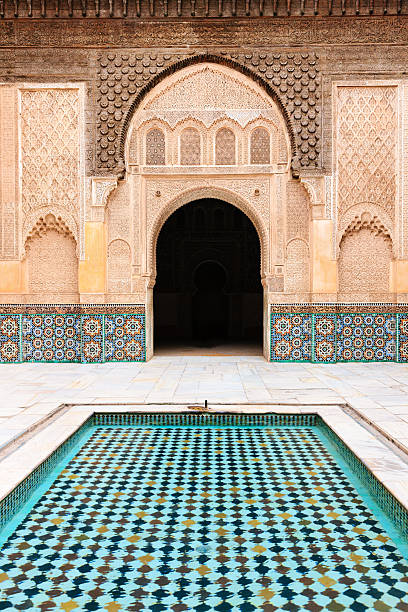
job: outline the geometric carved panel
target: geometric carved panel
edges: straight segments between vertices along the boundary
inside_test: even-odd
[[[43,88],[34,90],[21,89],[21,150],[22,172],[22,199],[23,213],[27,214],[34,210],[55,205],[72,213],[78,211],[80,203],[80,184],[79,180],[80,162],[80,115],[79,90],[71,88]]]
[[[146,136],[146,165],[165,165],[165,137],[163,131],[159,129],[150,129]]]
[[[187,128],[182,131],[180,138],[180,165],[199,165],[201,160],[200,149],[200,136],[198,130],[191,128]]]
[[[0,91],[0,259],[18,259],[18,229],[17,225],[18,215],[19,186],[18,175],[18,120],[17,88],[11,86],[1,86]]]
[[[251,134],[250,157],[250,164],[270,164],[270,136],[268,130],[262,127],[257,127]]]
[[[336,146],[338,185],[338,206],[339,216],[353,205],[365,202],[371,202],[383,208],[393,220],[396,194],[396,175],[398,119],[397,112],[397,86],[338,86],[337,91],[337,139]]]
[[[231,165],[235,164],[235,137],[234,133],[231,129],[227,128],[222,128],[216,132],[215,147],[215,163],[218,165]]]

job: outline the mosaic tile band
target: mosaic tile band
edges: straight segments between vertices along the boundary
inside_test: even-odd
[[[0,363],[39,362],[52,362],[89,363],[145,361],[145,313],[92,313],[65,312],[61,313],[51,312],[39,312],[37,313],[17,313],[0,314]]]
[[[276,362],[310,362],[325,363],[348,362],[408,362],[408,313],[372,312],[340,312],[314,313],[272,312],[271,317],[271,343],[270,360]]]

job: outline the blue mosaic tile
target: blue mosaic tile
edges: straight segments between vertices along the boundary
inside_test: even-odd
[[[285,610],[340,610],[344,611],[403,610],[408,609],[408,562],[399,549],[395,534],[387,531],[377,510],[371,509],[360,487],[347,474],[330,451],[323,437],[314,428],[160,427],[96,427],[4,543],[0,565],[0,601],[3,609],[121,610],[155,612],[211,612],[241,612]]]
[[[100,314],[83,314],[81,317],[81,361],[84,363],[100,363],[104,362],[104,315]]]
[[[21,354],[20,321],[21,315],[17,314],[0,314],[0,363],[15,363],[21,361]]]
[[[336,314],[332,313],[326,314],[317,314],[313,315],[314,330],[313,341],[313,361],[318,362],[334,363],[336,360]]]
[[[284,313],[286,314],[273,313],[271,316],[271,361],[310,361],[312,357],[312,314],[300,314]]]
[[[76,314],[28,314],[23,316],[22,325],[23,351],[23,357],[24,361],[45,362],[80,362],[81,358],[81,342],[80,315]]]
[[[408,314],[399,314],[398,317],[398,361],[403,362],[408,362]]]
[[[359,314],[354,313],[348,314],[339,313],[337,316],[337,361],[395,361],[396,357],[396,315],[391,313],[381,314],[369,314],[365,313]]]
[[[121,315],[115,314],[107,314],[105,317],[105,361],[145,361],[145,318],[143,314],[125,314]]]

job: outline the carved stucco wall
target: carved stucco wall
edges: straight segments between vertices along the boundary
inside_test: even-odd
[[[398,127],[397,118],[397,86],[343,86],[337,88],[337,141],[336,146],[337,158],[336,169],[338,177],[337,192],[339,217],[352,206],[364,202],[371,202],[379,206],[393,219],[395,206],[396,192],[397,134]]]
[[[320,145],[321,131],[320,121],[321,87],[318,63],[318,57],[315,52],[259,52],[235,53],[223,52],[216,57],[203,54],[150,52],[145,54],[125,49],[120,51],[113,50],[99,54],[97,109],[98,116],[97,131],[97,170],[101,173],[120,170],[124,160],[124,145],[128,126],[134,112],[150,87],[160,82],[160,77],[169,75],[190,64],[211,60],[233,66],[259,81],[280,106],[291,134],[293,163],[295,167],[314,168],[320,166]]]
[[[0,89],[0,259],[17,259],[19,250],[18,232],[19,226],[19,201],[18,164],[18,129],[17,116],[18,108],[17,89],[11,86],[3,85]]]
[[[336,242],[339,261],[339,293],[346,299],[367,299],[368,294],[385,294],[390,291],[390,261],[400,252],[401,238],[398,234],[401,212],[399,199],[400,191],[398,182],[400,158],[399,145],[400,131],[400,90],[396,82],[366,82],[361,84],[353,82],[338,84],[335,88],[335,111],[336,121],[334,154],[336,210],[335,217],[337,224]]]
[[[129,244],[123,240],[116,239],[109,244],[107,254],[108,262],[107,279],[108,277],[107,288],[108,292],[114,294],[126,294],[131,292],[131,250]]]
[[[310,230],[310,200],[305,188],[299,182],[289,181],[287,185],[286,206],[286,250],[285,281],[284,288],[286,292],[295,294],[302,300],[302,294],[310,292],[310,273],[309,252]]]
[[[310,291],[310,276],[309,253],[308,243],[300,239],[294,239],[289,241],[286,247],[286,263],[285,286],[285,292],[297,295],[294,301],[304,298],[304,294]]]
[[[375,215],[394,240],[394,229],[397,222],[397,187],[399,155],[398,148],[398,87],[394,84],[374,83],[361,84],[356,83],[342,84],[335,87],[335,111],[336,119],[335,142],[336,208],[337,228],[337,246],[341,248],[341,240],[347,228],[356,223],[365,215]]]
[[[84,207],[83,203],[84,145],[83,138],[84,124],[83,107],[84,89],[82,84],[60,83],[41,84],[16,82],[0,85],[0,260],[23,260],[23,266],[27,273],[28,294],[25,299],[36,301],[76,301],[78,297],[78,258],[82,241]],[[16,294],[12,299],[23,299]]]
[[[127,164],[168,165],[230,165],[250,163],[250,146],[252,134],[256,128],[266,131],[271,143],[271,154],[265,164],[278,163],[285,164],[290,157],[290,144],[284,119],[278,107],[259,85],[231,68],[209,63],[203,63],[182,69],[167,77],[146,96],[133,116],[129,130],[125,149]],[[195,135],[195,153],[192,164],[188,164],[188,158],[181,159],[181,151],[186,132],[190,139]]]
[[[78,260],[76,252],[76,243],[68,228],[57,220],[53,215],[49,214],[45,219],[38,223],[27,240],[26,247],[26,264],[28,283],[29,301],[36,302],[49,302],[74,303],[79,300],[78,289]]]
[[[132,250],[130,245],[133,244],[136,251],[140,251],[141,245],[139,239],[135,242],[133,238],[134,233],[132,207],[135,204],[131,200],[129,184],[124,182],[114,189],[108,198],[106,219],[107,227],[107,240],[108,244],[107,253],[107,292],[110,294],[129,294],[131,290],[132,258]]]
[[[49,212],[62,215],[76,240],[80,238],[79,230],[82,211],[81,156],[81,131],[83,124],[81,113],[81,96],[79,87],[38,87],[20,88],[20,121],[21,143],[20,155],[21,165],[21,206],[23,218],[23,245],[26,236],[41,214],[45,215]]]

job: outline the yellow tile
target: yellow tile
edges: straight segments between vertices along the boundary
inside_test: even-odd
[[[329,587],[336,583],[336,580],[333,579],[328,576],[321,576],[323,577],[319,578],[319,582],[325,586],[325,587]]]
[[[155,558],[151,555],[149,553],[138,558],[143,564],[147,564]]]

